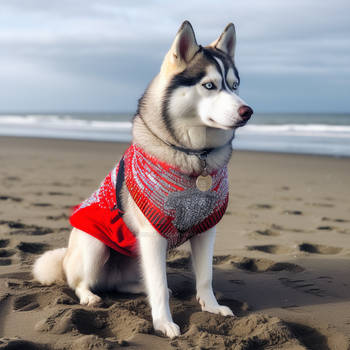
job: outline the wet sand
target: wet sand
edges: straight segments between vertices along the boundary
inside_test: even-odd
[[[135,296],[113,293],[103,294],[104,304],[101,308],[89,308],[80,306],[74,294],[66,285],[42,286],[33,280],[30,272],[33,261],[43,252],[49,249],[66,246],[70,230],[68,219],[71,208],[90,195],[129,145],[116,143],[0,137],[0,349],[115,349],[126,346],[130,349],[291,349],[349,350],[350,323],[350,159],[315,156],[246,152],[235,152],[230,164],[230,201],[228,210],[218,227],[214,261],[214,289],[220,302],[231,307],[238,317],[234,319],[201,312],[195,298],[194,282],[187,245],[170,253],[168,261],[168,281],[173,293],[171,303],[174,319],[181,327],[182,336],[171,340],[154,333],[151,323],[150,312],[145,295]]]

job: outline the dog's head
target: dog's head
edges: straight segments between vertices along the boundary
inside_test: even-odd
[[[169,104],[166,111],[170,114],[171,119],[178,118],[183,115],[198,117],[202,123],[209,127],[224,129],[235,129],[246,124],[253,113],[252,109],[238,96],[240,81],[239,74],[234,62],[235,47],[236,41],[235,26],[230,22],[218,39],[205,48],[197,44],[194,32],[190,23],[186,20],[179,30],[173,43],[162,64],[161,74],[171,80],[168,91]]]
[[[164,127],[168,131],[168,135],[179,144],[196,148],[219,145],[226,142],[232,137],[234,130],[246,124],[254,111],[238,96],[240,80],[234,61],[236,38],[234,25],[230,23],[216,41],[208,46],[203,47],[197,44],[193,28],[189,22],[185,21],[180,28],[170,49],[166,55],[162,64],[160,72],[152,82],[144,97],[140,100],[139,109],[141,115],[144,107],[158,104],[157,108],[152,107],[148,108],[148,115],[161,115]],[[156,127],[159,131],[163,128]]]

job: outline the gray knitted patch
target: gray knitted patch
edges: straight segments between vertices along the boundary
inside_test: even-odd
[[[174,226],[180,231],[183,232],[200,223],[209,216],[217,203],[218,197],[217,193],[213,191],[202,192],[195,188],[192,188],[184,191],[174,192],[170,193],[165,204],[165,209],[175,211],[175,217],[173,221]]]

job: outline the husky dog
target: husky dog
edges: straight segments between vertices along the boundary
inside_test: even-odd
[[[178,246],[186,240],[190,241],[193,265],[196,281],[197,299],[203,311],[229,316],[234,316],[230,308],[218,304],[212,289],[212,263],[216,224],[225,212],[228,196],[227,165],[232,152],[232,140],[236,129],[246,124],[254,111],[238,96],[240,80],[234,61],[236,38],[234,26],[231,22],[217,40],[207,47],[198,46],[191,24],[186,20],[180,28],[170,49],[164,59],[159,73],[152,81],[139,101],[138,110],[133,121],[133,143],[117,166],[110,173],[97,191],[77,208],[70,219],[73,227],[69,241],[68,247],[47,252],[36,261],[33,271],[35,278],[44,284],[51,284],[58,280],[66,281],[79,298],[82,305],[95,306],[102,300],[94,293],[98,290],[117,290],[123,292],[137,293],[146,292],[151,306],[154,329],[172,338],[180,334],[179,326],[173,322],[169,306],[169,293],[166,276],[166,257],[167,249]],[[198,183],[204,180],[204,188]]]

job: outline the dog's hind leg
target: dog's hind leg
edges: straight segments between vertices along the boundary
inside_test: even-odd
[[[69,242],[67,253],[63,262],[64,269],[69,286],[74,289],[76,294],[79,298],[80,304],[92,306],[97,304],[101,301],[100,297],[94,294],[91,290],[94,286],[98,285],[100,277],[102,274],[103,268],[109,257],[109,248],[101,242],[92,236],[84,232],[74,228],[72,231]]]
[[[138,257],[130,257],[116,252],[112,250],[110,252],[110,257],[104,275],[104,279],[102,282],[103,286],[107,286],[109,290],[115,290],[124,293],[138,294],[145,293],[145,287],[142,278],[141,270],[140,261]]]
[[[219,305],[213,292],[212,285],[212,265],[214,244],[216,231],[215,226],[207,231],[195,236],[191,240],[192,260],[196,278],[197,299],[202,307],[202,311],[205,311],[226,316],[233,316],[232,310],[226,306]]]

